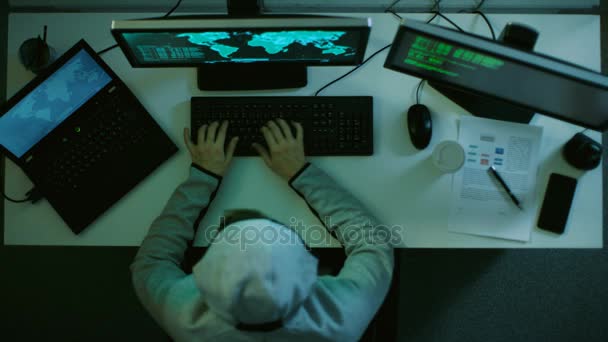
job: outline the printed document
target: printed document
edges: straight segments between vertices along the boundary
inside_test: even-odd
[[[452,187],[449,231],[521,241],[529,241],[537,206],[535,202],[537,177],[539,161],[538,157],[542,135],[542,127],[473,117],[465,117],[460,120],[459,135],[459,142],[465,150],[465,164],[454,176]],[[492,164],[521,204],[523,210],[519,209],[513,202],[499,182],[488,171]]]

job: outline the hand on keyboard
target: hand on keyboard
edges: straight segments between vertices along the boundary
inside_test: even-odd
[[[226,132],[228,128],[228,121],[223,121],[221,125],[216,121],[208,125],[203,125],[198,129],[197,143],[193,144],[190,139],[190,132],[188,128],[184,128],[184,141],[190,153],[193,162],[201,167],[218,175],[223,176],[231,161],[238,142],[238,137],[233,137],[230,142],[225,151],[224,150],[226,136]]]
[[[303,129],[300,123],[292,123],[296,130],[296,135],[294,136],[291,129],[286,121],[281,118],[276,120],[271,120],[260,129],[263,135],[269,150],[257,143],[253,143],[252,146],[260,155],[263,159],[268,167],[284,179],[288,180],[298,172],[306,163],[305,159],[303,137]]]

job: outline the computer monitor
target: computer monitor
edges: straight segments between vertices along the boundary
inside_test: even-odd
[[[384,67],[428,80],[431,86],[436,85],[438,89],[477,95],[480,102],[487,98],[494,101],[496,111],[500,103],[511,104],[589,128],[604,131],[608,128],[608,78],[600,74],[570,63],[537,53],[520,50],[482,37],[412,20],[405,19],[399,28]],[[498,119],[509,120],[509,112],[503,112]],[[487,112],[494,109],[486,106]]]
[[[118,44],[133,67],[199,67],[199,89],[210,90],[264,89],[301,87],[306,85],[306,66],[355,65],[362,63],[370,31],[371,18],[361,18],[312,16],[281,16],[260,15],[253,17],[205,16],[183,16],[158,19],[112,21],[112,32]]]

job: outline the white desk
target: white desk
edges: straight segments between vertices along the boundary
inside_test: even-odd
[[[310,159],[336,178],[359,198],[386,224],[400,226],[408,247],[437,247],[508,248],[555,247],[602,248],[602,190],[601,167],[581,175],[565,235],[557,236],[533,228],[530,242],[523,243],[451,233],[447,231],[451,177],[434,171],[428,159],[434,145],[443,140],[456,138],[456,120],[465,112],[429,87],[425,88],[421,99],[432,109],[434,132],[430,147],[420,152],[415,151],[406,133],[403,114],[414,101],[413,95],[418,79],[383,68],[386,51],[355,73],[324,91],[323,95],[374,95],[374,137],[375,152],[372,157],[327,157]],[[186,178],[190,159],[183,147],[178,155],[167,162],[81,234],[75,237],[46,201],[36,205],[18,205],[5,202],[5,244],[14,245],[139,245],[153,219],[157,216],[175,187]],[[40,33],[44,24],[48,24],[48,40],[61,54],[83,36],[97,51],[114,43],[109,31],[111,19],[148,17],[156,14],[11,14],[9,20],[7,96],[11,96],[34,76],[18,63],[17,51],[21,42]],[[259,158],[236,158],[203,223],[214,224],[225,208],[257,208],[284,222],[293,216],[303,219],[305,224],[319,225],[302,200],[266,168]],[[118,48],[103,57],[180,147],[182,127],[189,125],[190,97],[209,94],[197,90],[195,69],[132,69]],[[514,21],[531,25],[541,31],[536,50],[594,69],[600,70],[600,21],[598,16],[568,15],[488,15],[498,34],[507,22]],[[539,170],[538,202],[542,200],[548,176],[552,171],[577,176],[581,174],[564,163],[558,153],[563,143],[582,128],[538,115],[532,121],[545,127],[541,156],[543,162]],[[308,87],[296,90],[230,93],[224,92],[212,95],[312,95],[316,89],[345,72],[349,67],[310,67]],[[390,43],[398,26],[398,21],[388,14],[372,14],[373,24],[367,55]],[[6,167],[6,192],[17,197],[32,187],[30,180],[9,160]],[[480,17],[468,14],[450,14],[450,18],[467,30],[488,36],[488,29]],[[419,14],[404,17],[426,20],[429,15]],[[589,136],[601,141],[600,133],[588,131]],[[448,25],[444,20],[436,20],[443,25]],[[313,246],[328,245],[313,242]]]

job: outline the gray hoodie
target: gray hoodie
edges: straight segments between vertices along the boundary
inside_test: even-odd
[[[161,214],[152,224],[131,267],[135,290],[143,305],[172,338],[178,341],[358,341],[382,303],[390,285],[393,268],[393,248],[386,240],[386,231],[381,231],[374,217],[351,195],[326,174],[311,164],[307,164],[290,180],[289,185],[302,197],[317,216],[333,225],[327,229],[344,245],[347,258],[338,276],[316,276],[316,259],[305,253],[302,245],[290,246],[293,250],[285,250],[286,246],[255,248],[236,257],[227,247],[212,246],[204,257],[195,265],[192,275],[187,275],[180,266],[189,243],[194,237],[200,219],[214,196],[222,178],[197,167],[191,167],[189,179],[177,188]],[[281,327],[267,332],[237,330],[236,323],[246,320],[256,323],[256,304],[260,309],[260,317],[276,312],[282,322]],[[278,283],[285,284],[281,290],[266,291],[261,295],[254,294],[264,288],[262,278],[275,278],[259,264],[286,270],[285,279],[301,276],[299,281],[288,280]]]

